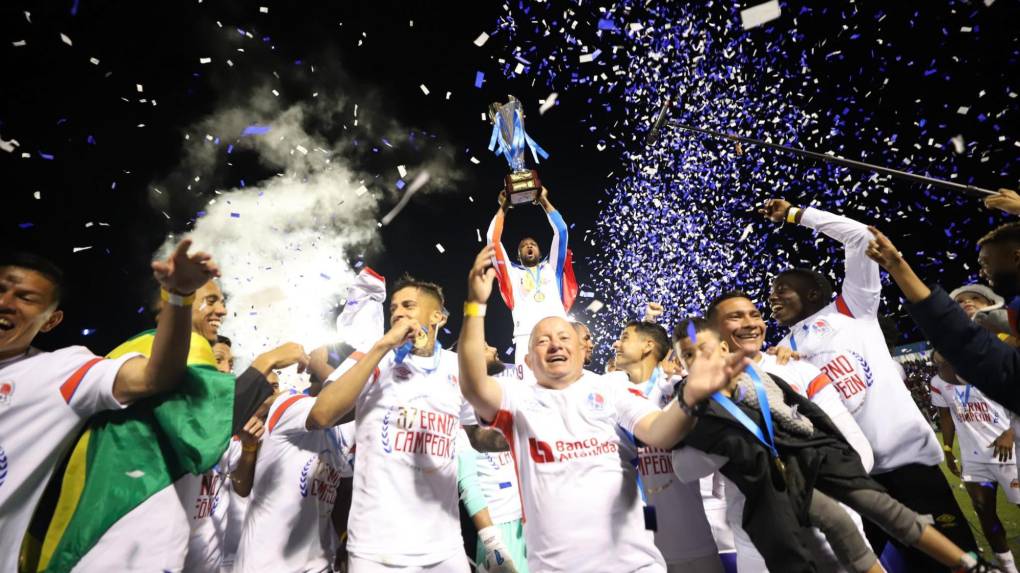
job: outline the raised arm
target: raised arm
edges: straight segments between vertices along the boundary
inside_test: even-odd
[[[879,267],[866,254],[868,244],[872,238],[867,225],[845,217],[810,207],[801,209],[782,199],[769,199],[762,211],[767,217],[776,222],[785,221],[802,225],[822,233],[842,243],[845,249],[845,258],[844,262],[845,274],[836,302],[840,312],[855,317],[877,317],[880,302],[881,286]]]
[[[317,398],[307,417],[306,426],[309,430],[322,429],[334,426],[353,408],[357,399],[367,382],[376,372],[378,365],[388,352],[409,341],[413,340],[414,336],[422,328],[416,319],[403,319],[398,322],[364,354],[355,353],[330,376],[333,382],[325,386]]]
[[[190,348],[192,325],[192,303],[195,291],[214,277],[219,276],[219,271],[210,254],[200,252],[189,256],[188,251],[192,243],[189,238],[179,243],[171,256],[165,261],[156,261],[152,263],[153,274],[163,290],[164,303],[161,310],[150,356],[127,361],[119,370],[113,386],[114,397],[123,404],[172,389],[182,380]]]
[[[508,308],[512,311],[515,304],[513,293],[513,283],[510,274],[511,263],[506,251],[501,242],[501,237],[508,207],[508,200],[504,191],[499,194],[499,208],[493,218],[487,231],[487,245],[493,247],[491,258],[493,267],[495,271],[495,277],[499,283],[501,296]]]
[[[549,201],[547,188],[543,187],[539,194],[539,202],[546,213],[553,232],[553,237],[550,245],[549,256],[549,262],[553,265],[561,293],[563,289],[563,276],[567,255],[569,236],[568,227],[560,214]]]
[[[493,280],[497,274],[491,263],[495,247],[489,244],[477,255],[468,277],[468,296],[465,305],[463,322],[458,344],[459,377],[462,394],[484,421],[493,422],[502,402],[502,390],[498,382],[487,374],[485,354],[484,323],[486,303],[491,294]]]

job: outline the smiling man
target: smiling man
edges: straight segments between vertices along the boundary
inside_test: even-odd
[[[520,364],[527,353],[529,336],[534,325],[541,319],[548,316],[564,317],[571,306],[576,292],[568,247],[568,228],[562,217],[549,200],[547,189],[543,188],[539,194],[538,201],[546,213],[553,232],[548,258],[544,259],[537,241],[530,237],[524,238],[519,244],[517,252],[519,264],[513,264],[508,258],[505,249],[500,242],[505,218],[510,208],[504,192],[500,194],[500,206],[487,231],[488,244],[494,246],[495,267],[502,297],[512,313],[514,323],[515,363]]]
[[[535,375],[537,384],[529,385],[493,378],[487,374],[484,335],[485,304],[491,294],[495,271],[492,260],[494,247],[489,245],[478,254],[469,275],[464,320],[459,342],[460,388],[481,419],[489,421],[506,435],[519,469],[525,516],[529,567],[536,571],[597,571],[663,573],[667,569],[653,538],[654,521],[643,511],[634,463],[637,453],[632,436],[651,447],[668,449],[678,442],[695,423],[696,407],[722,386],[742,363],[736,352],[728,362],[718,355],[699,362],[677,394],[662,410],[643,397],[636,396],[617,380],[583,370],[584,349],[574,327],[563,318],[551,317],[540,320],[532,331],[525,362]]]
[[[219,272],[208,253],[189,254],[190,240],[182,241],[168,260],[151,264],[166,300],[148,359],[137,353],[128,353],[116,359],[102,359],[80,345],[46,353],[31,346],[38,334],[54,330],[64,318],[59,305],[65,293],[63,275],[59,268],[42,258],[26,254],[6,253],[0,258],[0,464],[4,469],[0,474],[0,571],[18,571],[19,549],[30,520],[47,482],[89,417],[106,410],[120,410],[145,397],[172,390],[184,376],[189,349],[191,309],[196,290]]]
[[[865,254],[873,235],[863,223],[813,208],[799,208],[782,199],[770,199],[760,211],[770,221],[793,223],[812,229],[843,243],[845,251],[845,274],[840,293],[835,298],[832,283],[819,272],[807,269],[790,269],[779,274],[772,285],[769,301],[775,321],[791,329],[780,344],[788,346],[828,375],[844,403],[870,442],[874,455],[873,477],[896,498],[918,513],[933,515],[941,532],[968,551],[976,550],[976,542],[939,467],[943,459],[941,447],[929,423],[920,411],[902,380],[887,347],[878,319],[881,290],[879,266]],[[937,571],[938,564],[920,552],[897,543],[913,571]],[[869,524],[868,537],[876,551],[880,553],[889,536]]]

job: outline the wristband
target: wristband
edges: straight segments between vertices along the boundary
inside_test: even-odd
[[[703,402],[692,406],[688,405],[684,397],[684,391],[686,387],[686,380],[679,385],[679,392],[677,396],[678,407],[689,417],[699,417],[704,414],[708,406],[707,402]]]
[[[471,302],[464,302],[464,317],[486,317],[486,304]]]
[[[175,293],[173,293],[162,287],[160,291],[161,300],[173,306],[184,307],[191,306],[195,299],[195,294],[194,292],[188,295],[182,295]]]
[[[786,222],[791,223],[791,224],[796,223],[796,218],[801,209],[797,207],[790,207],[787,212],[786,218]]]
[[[947,445],[943,445],[942,447],[943,451],[948,453],[952,453],[953,450],[952,447]]]
[[[253,446],[242,445],[242,452],[246,453],[250,453],[257,452],[259,448],[259,444],[257,444]]]

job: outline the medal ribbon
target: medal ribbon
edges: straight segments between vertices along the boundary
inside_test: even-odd
[[[413,349],[414,345],[413,339],[396,348],[394,362],[401,365]],[[427,376],[438,369],[440,360],[440,352],[441,348],[438,339],[434,343],[433,357],[434,361],[432,369],[422,368]],[[424,332],[428,334],[428,327],[423,327]]]
[[[728,397],[719,392],[712,395],[711,399],[720,405],[748,430],[762,443],[768,447],[774,458],[778,458],[779,454],[775,446],[774,429],[768,399],[763,384],[759,375],[752,367],[748,366],[744,371],[752,378],[767,433],[767,437],[760,427]]]
[[[502,129],[505,121],[502,113],[496,113],[494,117],[493,128],[490,138],[488,149],[497,154],[501,154],[505,157],[512,169],[517,170],[524,170],[523,153],[526,147],[531,151],[535,163],[539,163],[539,157],[546,160],[550,155],[526,133],[523,127],[523,121],[519,109],[513,109],[512,141],[506,142],[502,136]],[[498,143],[499,150],[495,150]]]

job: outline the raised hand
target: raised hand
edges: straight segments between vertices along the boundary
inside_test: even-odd
[[[989,196],[984,199],[985,207],[999,209],[1008,213],[1016,215],[1020,215],[1020,196],[1015,191],[1003,188],[999,188],[998,195]]]
[[[246,423],[238,434],[238,438],[242,445],[249,447],[257,446],[259,442],[264,434],[264,426],[260,420],[253,416]]]
[[[758,210],[761,215],[775,223],[783,223],[792,204],[785,200],[781,199],[768,199],[765,203],[763,207]]]
[[[170,292],[183,295],[188,295],[194,292],[213,278],[220,276],[219,269],[209,253],[201,252],[189,255],[188,251],[192,244],[191,239],[184,239],[177,246],[172,254],[166,261],[154,261],[151,266],[154,276],[161,286]]]
[[[904,262],[902,254],[883,233],[873,226],[869,226],[869,229],[875,238],[870,241],[866,251],[866,255],[888,271]]]
[[[485,305],[491,294],[496,271],[492,264],[495,252],[495,246],[487,245],[477,255],[468,277],[468,290],[467,301]]]
[[[657,322],[657,320],[664,312],[664,308],[662,304],[657,302],[647,302],[646,308],[643,320],[650,322]]]
[[[751,362],[743,352],[733,352],[728,355],[718,351],[715,344],[703,348],[699,346],[695,349],[696,355],[689,369],[689,373],[685,387],[686,398],[689,404],[696,404],[708,399],[711,395],[727,386],[732,378]]]

